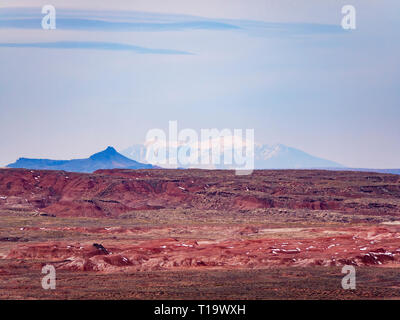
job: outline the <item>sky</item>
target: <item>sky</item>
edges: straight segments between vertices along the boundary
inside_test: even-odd
[[[254,129],[256,142],[270,144],[281,143],[347,166],[361,168],[400,168],[400,2],[396,0],[196,0],[113,0],[78,1],[74,0],[2,0],[0,7],[0,166],[5,166],[20,157],[61,159],[84,158],[109,146],[122,150],[134,144],[143,142],[148,131],[155,128],[167,130],[169,121],[177,120],[179,129],[190,128],[197,130],[209,128]],[[356,30],[341,29],[342,6],[349,4],[356,8]],[[56,30],[43,30],[41,26],[43,5],[53,5],[56,9]]]

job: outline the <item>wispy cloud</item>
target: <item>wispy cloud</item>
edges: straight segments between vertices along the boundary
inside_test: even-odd
[[[126,44],[109,42],[90,42],[86,41],[82,42],[76,41],[65,41],[61,42],[48,42],[26,43],[0,43],[0,47],[13,48],[29,48],[52,49],[76,49],[101,50],[124,51],[129,51],[140,54],[160,54],[183,55],[191,55],[192,53],[183,51],[164,49],[145,48],[145,47],[138,46]]]
[[[251,35],[271,37],[278,36],[308,35],[323,34],[335,34],[344,33],[342,28],[338,25],[307,23],[276,23],[260,21],[233,19],[212,19],[188,15],[148,13],[132,11],[112,11],[108,12],[102,11],[73,10],[69,9],[57,9],[57,28],[67,30],[104,31],[116,32],[131,31],[149,31],[153,32],[174,31],[197,30],[227,30],[245,32]],[[35,29],[41,29],[41,20],[43,16],[38,8],[4,8],[0,10],[0,28]]]
[[[76,10],[65,10],[59,9],[57,12],[57,28],[67,30],[119,31],[117,32],[126,31],[169,31],[192,30],[222,30],[239,29],[239,27],[233,24],[225,22],[198,17],[179,15],[146,14],[138,12],[112,12],[108,13],[99,11],[92,12]],[[43,16],[37,9],[27,8],[0,9],[0,15],[2,18],[0,21],[0,28],[37,29],[41,29],[41,20]]]
[[[339,25],[326,24],[308,23],[278,23],[274,22],[252,21],[240,20],[242,21],[237,21],[237,25],[239,26],[241,30],[246,30],[249,34],[257,36],[275,37],[296,36],[306,35],[331,34],[344,34],[346,33],[343,28]]]
[[[176,22],[161,23],[145,22],[123,22],[107,21],[92,19],[64,18],[57,18],[57,28],[68,30],[80,30],[113,31],[167,31],[190,30],[221,30],[238,29],[239,27],[225,23],[210,21],[198,21]],[[41,29],[41,19],[10,19],[6,20],[0,21],[0,27],[5,28],[32,29]]]

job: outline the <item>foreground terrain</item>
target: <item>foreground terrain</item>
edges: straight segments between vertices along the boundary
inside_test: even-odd
[[[228,171],[176,170],[102,170],[90,175],[56,171],[39,171],[19,169],[3,169],[0,173],[0,299],[29,299],[33,298],[66,299],[247,299],[301,298],[319,299],[400,298],[399,266],[400,260],[400,176],[362,172],[342,172],[307,170],[255,171],[251,176],[237,176]],[[41,286],[41,267],[48,263],[57,269],[57,290],[43,290]],[[343,265],[352,265],[357,269],[357,290],[344,290],[341,285]]]

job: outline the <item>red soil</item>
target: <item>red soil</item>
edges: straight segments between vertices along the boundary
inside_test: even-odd
[[[107,251],[105,252],[93,246],[93,243],[72,243],[67,241],[17,245],[4,258],[29,260],[36,259],[44,259],[49,263],[56,265],[58,269],[113,272],[118,270],[133,271],[143,271],[188,268],[223,268],[228,269],[247,268],[254,269],[281,266],[331,266],[352,265],[356,266],[371,265],[391,267],[400,265],[400,226],[370,227],[365,226],[356,228],[292,228],[258,229],[254,227],[243,228],[235,227],[227,228],[226,237],[219,240],[203,240],[168,238],[149,240],[134,240],[116,241],[106,240],[103,244]],[[282,238],[274,235],[293,232],[302,233],[306,235],[316,235],[315,237],[297,238]],[[128,229],[111,228],[107,230],[92,229],[91,232],[118,234],[131,231]],[[254,239],[244,239],[239,236],[250,233],[256,233],[262,237]],[[200,226],[197,231],[202,231]]]
[[[10,227],[9,231],[18,236],[3,241],[15,242],[10,247],[0,251],[1,258],[22,261],[27,260],[53,263],[58,269],[107,272],[124,271],[140,271],[197,268],[253,269],[281,266],[337,266],[348,264],[359,266],[368,265],[398,267],[400,262],[400,225],[396,224],[400,214],[400,176],[359,172],[343,172],[302,170],[274,171],[256,171],[250,176],[235,176],[233,172],[192,170],[102,170],[92,174],[69,173],[58,171],[42,171],[15,169],[2,169],[0,173],[0,212],[6,210],[45,213],[56,216],[55,221],[60,217],[100,217],[113,219],[95,219],[100,222],[118,220],[122,225],[115,227],[101,227],[65,226],[62,219],[56,227],[25,225],[17,231]],[[158,223],[141,226],[123,225],[124,219],[118,217],[127,212],[138,212],[144,209],[152,209],[155,217],[158,209],[168,209],[169,225]],[[82,241],[72,241],[67,238],[59,241],[50,238],[36,241],[43,233],[61,231],[70,236],[85,234]],[[204,224],[200,224],[190,215],[198,210],[205,213]],[[223,217],[214,224],[211,216],[207,217],[207,210],[214,210]],[[101,250],[93,245],[93,237],[99,237],[106,250]],[[22,231],[26,237],[32,235],[30,240],[21,244],[17,241]],[[285,217],[290,221],[296,218],[296,227],[283,225]],[[344,218],[358,219],[365,224],[350,224]],[[265,219],[275,220],[275,225],[269,226]],[[265,215],[255,221],[260,209]],[[188,215],[182,221],[179,210]],[[229,216],[235,223],[224,222]],[[236,216],[243,220],[236,223]],[[282,224],[277,228],[276,220]],[[325,220],[318,220],[321,214]],[[296,216],[300,211],[304,215]]]
[[[256,171],[250,176],[235,176],[233,171],[178,170],[100,170],[92,174],[68,173],[61,171],[41,171],[18,169],[0,169],[0,209],[34,211],[62,216],[116,217],[123,213],[135,210],[155,210],[164,208],[173,209],[181,208],[225,210],[248,210],[273,208],[323,210],[339,210],[343,212],[362,214],[399,215],[400,177],[395,175],[360,172],[342,172],[307,170],[267,171]]]

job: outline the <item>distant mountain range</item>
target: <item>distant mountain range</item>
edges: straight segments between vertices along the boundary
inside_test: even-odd
[[[298,149],[279,144],[278,144],[272,146],[264,144],[255,146],[255,168],[270,169],[300,169],[321,168],[325,167],[340,168],[344,168],[344,166],[338,163],[311,155]]]
[[[282,144],[269,145],[265,144],[256,144],[254,150],[255,162],[254,160],[255,169],[319,169],[332,170],[355,171],[377,172],[382,173],[400,174],[400,169],[382,169],[354,168],[346,167],[336,162],[317,157],[295,148],[289,147]],[[143,163],[147,163],[146,158],[147,146],[143,144],[136,144],[120,152],[127,157]],[[230,169],[230,167],[222,164],[214,166],[212,169]],[[210,152],[209,147],[199,146],[199,152]],[[186,166],[178,163],[178,167],[183,168],[189,168]],[[221,155],[221,164],[223,159]],[[177,152],[174,149],[174,154]],[[179,146],[176,148],[179,150]]]
[[[20,158],[14,163],[8,165],[9,168],[20,168],[40,170],[61,170],[73,172],[84,172],[88,173],[103,169],[146,169],[161,168],[155,164],[147,163],[146,158],[147,147],[142,144],[137,144],[119,153],[113,147],[109,147],[103,151],[95,154],[86,159],[60,160],[40,159]],[[313,156],[300,150],[280,144],[270,146],[265,144],[261,145],[259,144],[255,146],[255,169],[318,169],[352,171],[364,171],[396,174],[400,174],[400,169],[382,169],[352,168],[346,167],[338,163],[328,160]],[[231,169],[231,167],[221,164],[207,169]],[[178,167],[183,169],[189,167],[178,163]],[[202,153],[209,150],[200,147]]]
[[[18,168],[50,170],[61,170],[73,172],[93,172],[100,169],[112,169],[116,168],[133,169],[150,169],[154,167],[150,164],[144,164],[128,158],[120,154],[113,147],[109,147],[105,150],[95,154],[86,159],[62,160],[36,159],[20,158],[14,163],[6,166],[10,168]]]
[[[272,146],[264,144],[256,144],[254,151],[255,160],[254,158],[255,169],[299,169],[322,168],[344,168],[344,166],[338,163],[313,156],[300,150],[280,144],[272,145]],[[127,157],[143,163],[147,163],[146,158],[147,147],[142,144],[138,144],[122,151],[121,153]],[[221,151],[221,158],[220,165],[216,165],[211,169],[229,169],[230,167],[223,164],[223,155]],[[205,147],[199,146],[199,153],[210,152],[209,146]],[[189,167],[178,162],[178,167],[187,168]],[[177,154],[175,150],[173,154]],[[179,150],[179,146],[176,148]]]

